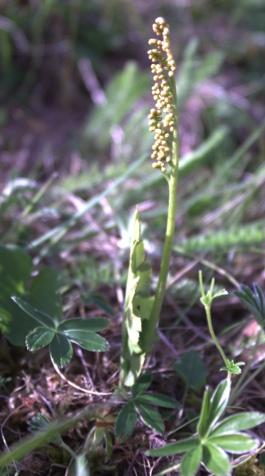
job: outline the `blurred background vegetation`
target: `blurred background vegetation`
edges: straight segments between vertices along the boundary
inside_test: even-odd
[[[179,92],[181,108],[187,107],[182,116],[182,144],[184,152],[189,152],[222,123],[234,130],[226,144],[228,153],[245,134],[246,129],[254,127],[263,117],[264,84],[265,8],[263,0],[226,1],[222,0],[64,0],[0,0],[0,98],[1,102],[0,123],[2,131],[1,148],[5,153],[3,162],[9,167],[14,151],[20,150],[22,159],[14,158],[13,166],[24,170],[27,166],[50,170],[62,159],[66,172],[71,166],[70,153],[78,149],[84,159],[93,160],[95,151],[103,159],[123,153],[128,157],[133,149],[135,155],[150,145],[146,132],[146,111],[149,106],[150,81],[146,53],[146,41],[150,35],[152,20],[161,14],[169,20],[174,40],[174,51],[178,62]],[[136,124],[142,134],[136,133]]]
[[[104,230],[118,226],[120,235],[124,237],[128,214],[134,204],[140,202],[145,221],[151,218],[157,226],[163,223],[165,208],[164,188],[158,173],[151,170],[148,158],[152,139],[148,131],[147,116],[151,104],[149,67],[146,52],[153,19],[162,14],[170,22],[174,53],[177,60],[177,77],[180,113],[182,170],[183,180],[180,190],[181,204],[178,221],[181,226],[185,215],[185,226],[179,234],[178,243],[187,250],[204,250],[224,247],[224,232],[229,247],[238,241],[244,244],[253,235],[259,244],[264,236],[262,218],[264,210],[263,192],[264,174],[264,93],[265,5],[263,0],[144,0],[0,0],[0,78],[1,182],[2,188],[1,209],[7,223],[16,207],[22,210],[32,204],[36,184],[54,180],[53,185],[40,201],[43,207],[37,214],[49,227],[70,217],[78,205],[73,202],[65,207],[63,193],[77,194],[82,203],[116,179],[126,174],[129,164],[140,161],[133,180],[124,178],[124,185],[111,195],[110,204],[116,215],[115,225],[105,213],[101,224]],[[34,238],[34,231],[28,228],[21,236],[13,235],[13,240],[23,243]],[[251,224],[251,228],[243,228],[235,235],[232,228]],[[212,231],[220,233],[210,242],[206,235]],[[193,241],[184,242],[190,236]],[[52,178],[55,171],[58,178]]]

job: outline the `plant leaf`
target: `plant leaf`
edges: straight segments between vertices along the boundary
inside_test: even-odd
[[[133,432],[134,429],[136,424],[137,419],[137,415],[135,407],[133,403],[134,402],[128,402],[120,411],[117,416],[115,424],[115,434],[118,439],[123,440],[129,438]]]
[[[12,303],[12,317],[9,331],[8,338],[13,344],[25,346],[25,337],[38,325],[47,326],[52,328],[56,327],[57,323],[61,318],[62,312],[62,307],[60,297],[58,293],[59,286],[58,273],[52,269],[48,268],[44,268],[40,272],[34,279],[27,295],[23,292],[22,294],[13,291],[10,295],[16,295],[16,297],[22,299],[20,303],[22,307],[18,303]],[[29,306],[31,306],[35,310],[33,318]],[[22,300],[26,303],[27,309],[23,308]],[[37,322],[35,318],[39,319]]]
[[[186,453],[184,457],[182,458],[180,470],[181,476],[195,476],[200,465],[202,457],[202,448],[201,444],[198,444],[198,446],[192,450]]]
[[[207,469],[216,476],[229,476],[231,473],[231,466],[227,455],[224,450],[213,444],[208,441],[203,448],[203,462]]]
[[[144,360],[145,346],[145,340],[148,336],[148,322],[151,314],[154,298],[150,294],[151,268],[146,260],[143,241],[141,237],[141,230],[140,217],[137,209],[133,216],[132,225],[132,239],[126,290],[125,304],[123,326],[123,336],[121,366],[121,381],[122,385],[132,387],[135,383],[141,371]],[[147,322],[147,329],[143,326]]]
[[[229,399],[231,390],[231,380],[229,376],[227,378],[221,381],[215,390],[211,398],[210,402],[210,406],[208,422],[208,429],[212,429],[218,420],[224,412],[228,404]]]
[[[107,341],[101,336],[93,332],[90,332],[72,329],[64,332],[64,335],[70,340],[86,350],[96,352],[103,352],[109,350],[109,345]]]
[[[253,284],[252,289],[248,286],[242,285],[239,291],[233,292],[241,301],[249,311],[256,319],[263,328],[265,324],[265,295],[261,287],[256,284]]]
[[[152,381],[152,377],[150,374],[146,373],[139,376],[136,382],[132,387],[132,393],[133,397],[137,397],[136,396],[141,394],[150,387]]]
[[[146,393],[137,398],[137,402],[139,402],[143,404],[149,404],[162,407],[167,408],[173,409],[179,406],[178,402],[174,399],[167,396],[159,393],[155,393],[149,394]]]
[[[207,433],[208,429],[208,420],[210,408],[210,403],[211,395],[210,390],[207,386],[206,388],[203,396],[203,400],[199,419],[197,426],[197,430],[198,434],[202,437]]]
[[[200,440],[196,437],[190,437],[179,441],[174,443],[171,443],[159,448],[149,450],[145,453],[147,456],[151,456],[155,457],[172,456],[176,454],[180,454],[189,451],[193,450],[198,444]]]
[[[242,412],[230,416],[226,418],[217,426],[212,434],[214,436],[222,435],[222,434],[235,431],[241,431],[250,429],[261,424],[265,422],[265,414],[260,412]]]
[[[201,358],[199,353],[195,351],[188,351],[181,355],[180,360],[176,363],[174,367],[177,373],[184,381],[188,388],[191,388],[196,391],[203,387],[205,384],[207,375],[207,371],[203,361]]]
[[[37,322],[39,324],[42,326],[46,326],[55,330],[55,328],[54,323],[52,317],[50,316],[38,309],[33,307],[30,303],[21,298],[17,296],[12,296],[12,300],[26,313],[35,321],[35,326]]]
[[[235,433],[233,434],[226,434],[218,436],[210,436],[208,440],[212,443],[218,446],[224,450],[230,453],[239,454],[245,453],[254,450],[258,445],[258,440],[251,438],[249,435],[240,433]]]
[[[30,276],[32,268],[32,262],[30,257],[23,249],[4,246],[0,246],[0,280],[1,284],[0,289],[0,328],[2,332],[6,334],[9,341],[14,345],[25,346],[25,338],[27,334],[36,324],[30,317],[17,307],[17,306],[9,297],[15,294],[22,296],[25,292],[25,288]]]
[[[60,324],[58,329],[64,332],[66,335],[73,330],[74,331],[80,331],[84,333],[87,331],[90,332],[95,332],[100,331],[105,328],[109,325],[109,321],[107,319],[101,318],[87,318],[85,319],[78,318],[74,319],[69,319],[65,320]]]
[[[49,347],[50,355],[52,362],[58,366],[58,367],[62,367],[69,363],[72,357],[73,353],[72,345],[71,344],[69,340],[64,335],[60,334],[56,334]]]
[[[52,330],[48,329],[44,327],[38,327],[34,329],[26,336],[26,338],[25,343],[28,350],[33,352],[38,350],[48,345],[53,339],[56,333]]]
[[[164,424],[162,418],[160,414],[156,409],[149,405],[139,403],[136,399],[135,403],[143,420],[146,424],[146,425],[150,427],[159,433],[163,433],[164,429]]]
[[[29,301],[33,307],[40,309],[43,313],[48,315],[52,317],[53,322],[59,323],[62,318],[63,313],[62,306],[61,297],[59,293],[59,279],[60,275],[59,275],[58,271],[52,268],[44,267],[40,272],[37,277],[33,280],[32,285],[30,291],[30,296]]]

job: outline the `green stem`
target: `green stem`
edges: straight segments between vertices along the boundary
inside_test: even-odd
[[[207,323],[210,335],[223,360],[226,367],[227,360],[226,356],[223,350],[215,333],[214,330],[212,322],[211,310],[209,306],[205,306],[205,308]]]
[[[146,350],[150,350],[155,338],[156,330],[159,320],[162,305],[165,293],[171,253],[174,239],[177,204],[177,189],[178,181],[179,159],[179,142],[178,121],[177,98],[175,82],[172,78],[171,83],[171,91],[174,97],[175,113],[175,128],[172,147],[172,169],[170,174],[167,178],[168,186],[168,208],[165,238],[160,268],[159,276],[151,318],[148,327],[148,334],[146,337]]]

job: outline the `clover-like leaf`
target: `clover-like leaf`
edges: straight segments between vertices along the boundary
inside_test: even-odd
[[[97,352],[104,352],[109,350],[109,345],[105,338],[95,333],[89,333],[87,332],[83,337],[79,330],[76,332],[71,332],[71,335],[68,335],[69,339],[74,343],[77,344],[84,349],[88,351]]]
[[[53,363],[59,367],[62,367],[69,363],[72,357],[73,353],[73,349],[71,343],[67,337],[61,334],[57,333],[52,341],[49,346],[50,356]]]
[[[50,326],[54,327],[54,322],[51,316],[47,314],[39,309],[32,306],[30,303],[23,299],[17,296],[12,296],[12,300],[25,312],[34,319],[34,321],[38,324],[42,326],[46,326],[50,327]]]
[[[25,337],[28,332],[32,329],[32,321],[24,312],[19,310],[17,306],[9,297],[13,295],[18,295],[22,296],[25,292],[26,284],[29,280],[32,268],[32,261],[30,256],[22,249],[13,247],[3,246],[0,245],[0,280],[1,284],[0,289],[0,328],[3,333],[7,334],[7,338],[15,345],[24,345]],[[15,332],[11,332],[14,327]],[[13,323],[15,317],[15,325]]]
[[[152,405],[166,408],[173,409],[179,406],[178,402],[174,399],[162,394],[158,393],[146,393],[137,397],[137,401],[143,404],[148,404]]]
[[[58,293],[59,284],[58,273],[54,270],[50,268],[43,268],[36,277],[32,280],[32,285],[26,294],[26,282],[23,281],[23,276],[19,274],[21,280],[19,285],[15,280],[11,287],[11,283],[16,277],[16,273],[9,282],[9,302],[5,301],[4,305],[6,310],[10,316],[10,324],[7,336],[11,343],[15,345],[25,345],[26,336],[34,329],[38,326],[47,326],[50,328],[55,327],[61,319],[62,313],[62,307],[60,297]],[[20,265],[18,258],[14,261],[14,256],[9,255],[10,263],[16,264],[19,269]],[[0,293],[0,320],[1,318],[1,291]],[[27,264],[27,273],[32,269]],[[25,266],[22,260],[22,270]],[[25,273],[25,279],[27,275],[29,281],[29,275]],[[10,298],[14,295],[14,301]],[[1,266],[1,255],[0,257],[0,268]]]
[[[30,332],[26,337],[25,343],[28,350],[33,352],[38,350],[50,344],[53,339],[55,335],[55,331],[51,329],[46,328],[39,326],[41,327],[37,327]]]
[[[58,327],[58,331],[61,332],[70,340],[86,350],[91,351],[103,352],[109,350],[109,345],[107,341],[102,336],[98,335],[95,331],[104,329],[108,324],[108,320],[101,318],[95,319],[72,319],[63,321]]]
[[[71,331],[75,331],[73,332],[79,331],[83,332],[83,334],[87,332],[96,332],[100,331],[108,326],[109,322],[107,319],[103,318],[87,318],[85,319],[78,318],[74,319],[69,319],[65,320],[60,324],[59,329],[65,333],[70,335]]]
[[[152,381],[152,377],[150,374],[146,373],[139,376],[136,382],[132,387],[132,393],[133,397],[137,397],[136,396],[141,394],[150,387]]]
[[[115,425],[115,433],[117,438],[121,440],[122,440],[126,439],[130,437],[135,427],[137,420],[137,415],[136,410],[134,405],[131,401],[124,405],[123,407],[118,414]]]

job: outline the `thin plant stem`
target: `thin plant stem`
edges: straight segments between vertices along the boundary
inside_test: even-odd
[[[207,322],[208,327],[210,335],[213,341],[223,360],[226,366],[227,360],[226,356],[223,350],[215,333],[212,322],[211,310],[210,307],[206,306],[205,309],[206,316]]]
[[[111,392],[99,392],[91,390],[86,389],[82,387],[81,387],[70,380],[62,373],[57,365],[53,362],[53,366],[56,372],[62,380],[66,382],[68,385],[77,390],[88,395],[104,396],[108,396],[112,394]]]

